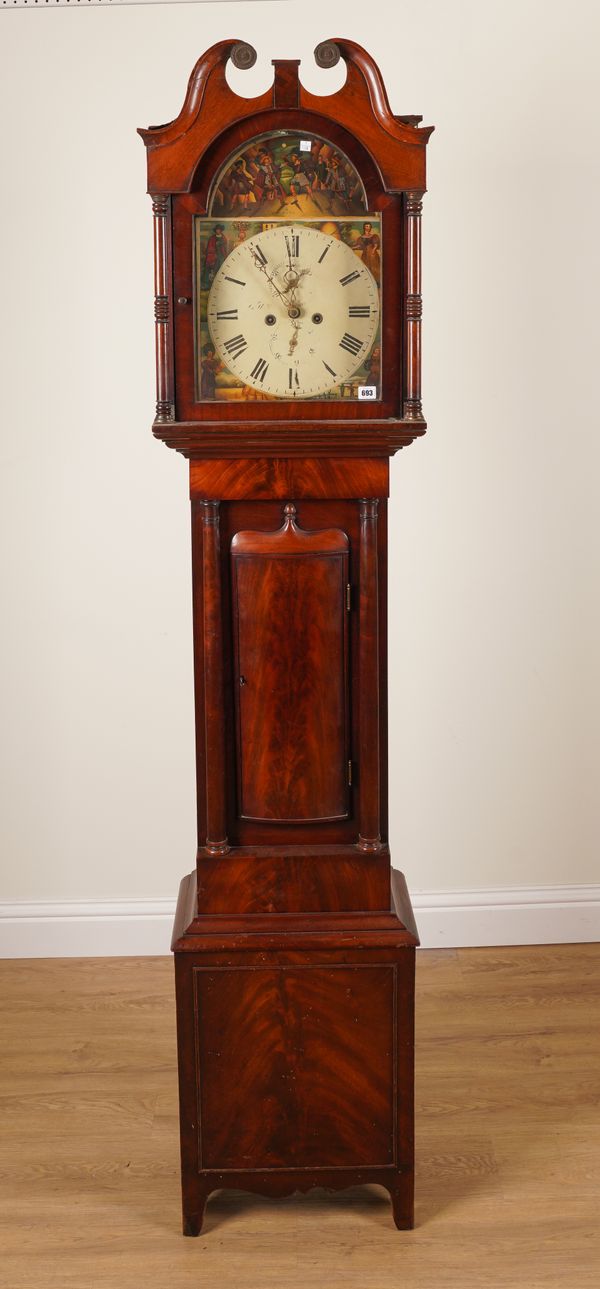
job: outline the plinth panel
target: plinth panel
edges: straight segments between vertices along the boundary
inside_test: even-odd
[[[361,966],[308,965],[304,967],[194,967],[194,988],[198,1101],[199,1165],[201,1169],[233,1170],[371,1167],[389,1167],[395,1160],[395,966],[374,964]]]

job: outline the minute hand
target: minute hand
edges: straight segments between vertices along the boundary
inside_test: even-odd
[[[273,275],[268,272],[266,267],[260,260],[253,250],[251,252],[256,265],[259,269],[266,277],[269,283],[280,297],[281,299],[285,300],[285,292],[280,289],[275,280]]]

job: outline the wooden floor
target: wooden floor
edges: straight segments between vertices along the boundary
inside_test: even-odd
[[[418,962],[417,1229],[397,1233],[386,1194],[374,1186],[330,1195],[320,1192],[277,1202],[240,1194],[217,1194],[209,1201],[205,1230],[197,1241],[180,1236],[177,1111],[172,963],[168,958],[0,962],[1,1070],[0,1101],[0,1283],[4,1289],[96,1289],[174,1289],[196,1285],[208,1289],[355,1289],[425,1289],[559,1286],[569,1289],[600,1285],[600,945],[421,952]]]

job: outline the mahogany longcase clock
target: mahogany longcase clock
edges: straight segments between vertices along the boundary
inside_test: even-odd
[[[231,1186],[279,1196],[303,1189],[379,1183],[390,1191],[397,1227],[413,1223],[413,1013],[416,930],[404,878],[391,869],[387,827],[386,516],[390,456],[425,432],[420,393],[420,222],[429,128],[419,128],[420,117],[393,116],[378,69],[367,53],[349,40],[318,45],[315,59],[325,68],[344,58],[348,75],[341,91],[320,98],[300,84],[297,60],[275,60],[273,87],[256,99],[240,98],[227,86],[226,63],[249,68],[257,57],[250,45],[225,40],[202,55],[192,72],[183,108],[174,123],[139,131],[146,146],[155,231],[157,400],[154,435],[189,458],[192,518],[198,828],[197,868],[181,885],[173,942],[176,968],[184,1233],[197,1236],[210,1190]]]

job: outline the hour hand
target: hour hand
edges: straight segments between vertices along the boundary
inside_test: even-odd
[[[268,272],[267,268],[254,248],[250,248],[252,256],[256,265],[265,276],[272,287],[282,300],[284,297],[284,291],[282,291],[275,280],[274,276]]]
[[[293,353],[298,343],[298,328],[297,324],[293,324],[294,328],[290,342],[289,347],[288,354],[290,357]]]

